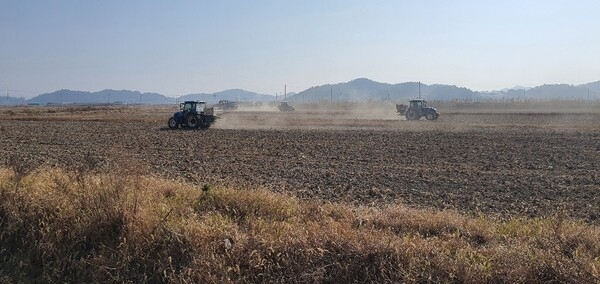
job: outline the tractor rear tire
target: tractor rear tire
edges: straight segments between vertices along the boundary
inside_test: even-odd
[[[186,117],[186,121],[189,128],[194,128],[194,129],[199,127],[201,123],[200,119],[195,115],[193,114],[191,114]]]
[[[426,115],[426,119],[432,121],[436,120],[438,116],[434,113],[429,113]]]
[[[405,114],[406,119],[410,121],[417,120],[420,118],[417,113],[413,110],[407,110]]]
[[[179,124],[174,117],[173,117],[168,120],[168,127],[171,129],[177,129],[179,126]]]

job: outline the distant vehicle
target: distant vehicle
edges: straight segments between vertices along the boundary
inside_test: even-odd
[[[283,101],[278,107],[278,109],[282,112],[291,112],[295,111],[295,109],[292,105],[285,101]]]
[[[238,107],[237,103],[232,101],[226,100],[221,100],[214,106],[220,108],[223,110],[233,110],[238,108]]]
[[[209,128],[212,123],[217,119],[214,113],[214,108],[207,108],[205,102],[201,101],[186,101],[180,104],[180,111],[175,113],[168,121],[168,127],[171,129],[176,129],[180,126],[186,128]]]
[[[423,115],[428,120],[437,120],[440,114],[435,108],[431,107],[427,107],[426,100],[418,99],[410,100],[408,106],[401,104],[397,104],[396,108],[399,115],[404,115],[407,120],[420,120]]]

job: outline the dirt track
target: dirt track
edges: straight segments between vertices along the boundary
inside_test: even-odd
[[[323,111],[286,114],[266,111],[253,111],[224,113],[221,120],[208,131],[165,130],[169,109],[135,116],[123,124],[116,120],[132,110],[119,111],[70,114],[12,115],[0,115],[0,154],[5,164],[10,156],[17,156],[37,164],[76,167],[92,159],[102,164],[134,163],[157,174],[173,178],[181,178],[201,184],[205,182],[221,184],[249,184],[291,193],[301,197],[362,204],[381,204],[401,202],[411,206],[456,209],[462,212],[487,214],[537,216],[560,215],[600,224],[600,113],[465,113],[458,112],[443,114],[438,122],[411,122],[398,120],[392,112],[373,118],[366,112]]]

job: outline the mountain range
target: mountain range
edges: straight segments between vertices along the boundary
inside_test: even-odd
[[[180,101],[184,101],[193,100],[211,102],[216,102],[220,100],[238,101],[249,102],[263,102],[274,101],[275,97],[270,95],[260,94],[240,89],[232,89],[210,94],[203,93],[197,94],[190,94],[182,96],[177,99]]]
[[[30,104],[113,104],[164,104],[176,101],[172,98],[169,98],[163,95],[155,93],[141,93],[137,91],[123,90],[112,90],[108,89],[96,92],[75,91],[63,89],[50,93],[41,94],[26,101]]]
[[[546,84],[530,88],[520,86],[487,92],[477,92],[464,87],[451,85],[433,84],[429,85],[416,82],[408,82],[396,84],[381,83],[365,78],[359,78],[345,83],[329,84],[310,88],[300,92],[287,94],[287,100],[294,103],[330,101],[355,101],[382,100],[403,101],[419,97],[430,100],[494,100],[517,99],[547,100],[566,99],[591,99],[596,100],[600,99],[600,81],[579,85],[555,84]],[[34,104],[38,105],[57,104],[170,104],[187,100],[199,100],[214,104],[220,100],[226,100],[242,102],[267,102],[283,99],[269,95],[256,93],[240,89],[232,89],[210,94],[204,93],[188,94],[175,98],[156,93],[142,93],[138,91],[108,89],[96,92],[77,91],[64,89],[49,93],[41,94],[29,99],[6,96],[0,99],[0,105],[15,105]]]
[[[365,78],[359,78],[346,83],[313,87],[289,97],[290,102],[338,101],[390,100],[405,100],[420,97],[432,100],[447,100],[462,99],[471,100],[479,97],[478,93],[466,88],[440,84],[427,85],[416,82],[409,82],[392,85],[393,84],[381,83]]]

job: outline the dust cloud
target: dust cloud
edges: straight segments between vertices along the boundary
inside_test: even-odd
[[[370,127],[367,125],[375,123],[396,122],[405,117],[397,115],[394,103],[388,102],[371,102],[367,103],[324,103],[302,104],[294,104],[295,112],[280,112],[277,107],[278,104],[274,103],[258,105],[243,105],[234,111],[225,112],[220,115],[220,118],[214,126],[215,128],[226,129],[272,129],[293,128],[310,129]]]
[[[555,129],[562,130],[595,128],[599,125],[597,121],[600,114],[600,101],[583,102],[579,101],[506,101],[483,102],[445,101],[428,101],[428,106],[436,108],[441,114],[440,118],[436,121],[406,121],[403,115],[398,115],[395,108],[396,102],[390,101],[371,102],[342,102],[332,103],[328,102],[304,104],[299,103],[293,104],[296,112],[280,112],[277,108],[278,103],[274,102],[265,104],[251,105],[243,105],[234,111],[223,112],[217,122],[213,127],[223,129],[366,129],[432,131],[449,130],[459,131],[486,128],[510,128]]]

